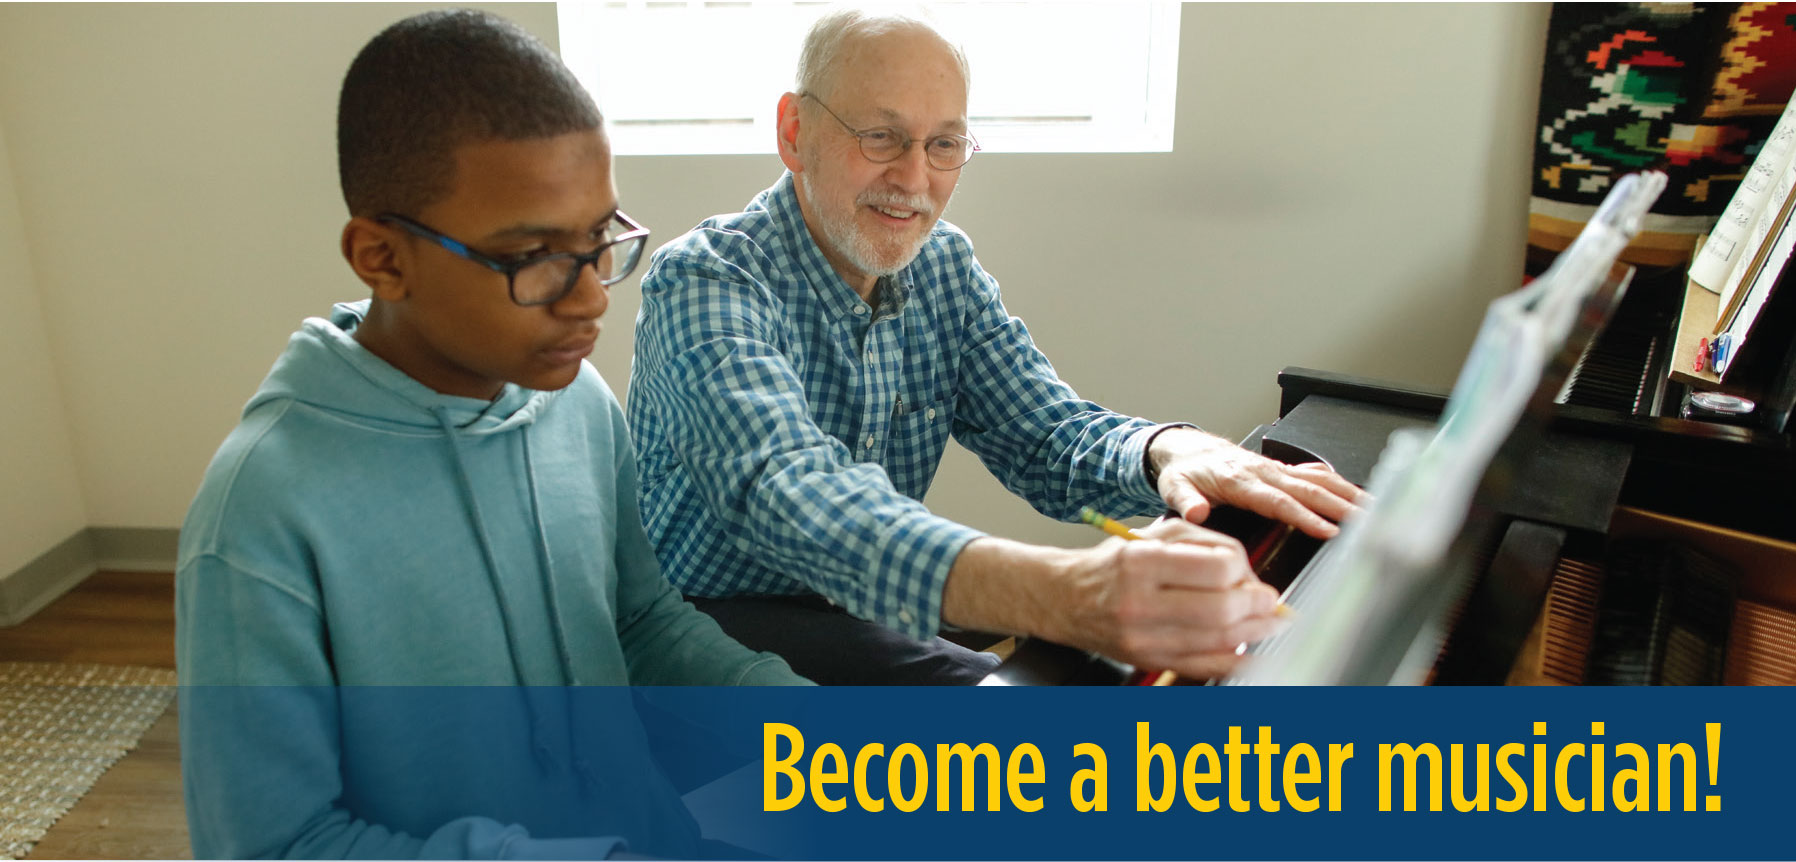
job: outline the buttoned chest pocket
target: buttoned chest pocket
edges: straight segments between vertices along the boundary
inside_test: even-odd
[[[931,483],[939,463],[952,427],[952,399],[943,399],[916,404],[906,403],[906,409],[894,418],[889,437],[886,466],[895,486],[901,493],[920,500]]]

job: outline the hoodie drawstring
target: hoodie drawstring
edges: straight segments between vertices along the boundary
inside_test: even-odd
[[[569,685],[579,685],[580,681],[575,674],[559,600],[553,561],[545,531],[542,502],[538,494],[535,478],[535,467],[530,448],[530,434],[526,431],[522,435],[524,468],[539,552],[543,562],[549,615],[554,639],[564,676]],[[584,755],[576,712],[574,693],[568,690],[564,713],[571,750],[572,765],[585,788],[596,787],[597,777],[593,768]]]
[[[449,418],[447,408],[438,407],[431,410],[450,441],[452,457],[463,501],[467,507],[488,575],[489,583],[498,604],[501,630],[507,645],[508,655],[515,677],[521,685],[527,685],[512,626],[512,610],[499,576],[499,570],[482,513],[465,464],[464,444],[458,431]],[[541,766],[548,769],[552,764],[551,752],[546,742],[542,716],[526,689],[523,699],[531,728],[531,750]]]
[[[523,454],[525,478],[531,506],[538,550],[543,562],[548,607],[554,640],[564,676],[569,684],[581,684],[574,672],[570,650],[566,640],[564,622],[559,600],[553,561],[544,526],[541,501],[538,495],[533,459],[531,454],[529,433],[525,431],[522,436]]]

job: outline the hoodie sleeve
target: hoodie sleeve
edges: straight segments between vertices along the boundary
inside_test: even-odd
[[[639,508],[637,471],[623,413],[613,397],[610,402],[617,480],[614,487],[618,537],[615,564],[618,580],[618,616],[619,634],[633,684],[704,685],[811,685],[809,680],[793,672],[784,660],[772,653],[754,652],[728,636],[711,618],[685,601],[663,574],[642,525]]]
[[[291,581],[236,564],[215,552],[184,559],[177,576],[180,745],[185,802],[195,858],[605,858],[621,846],[617,838],[533,840],[522,827],[480,817],[453,818],[428,835],[413,836],[361,818],[344,805],[338,694],[330,667],[325,626],[316,595],[294,587]]]

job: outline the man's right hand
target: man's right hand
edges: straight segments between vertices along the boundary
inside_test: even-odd
[[[969,544],[955,564],[944,591],[943,618],[963,627],[1019,632],[1098,652],[1139,667],[1171,670],[1200,680],[1225,674],[1241,662],[1240,646],[1274,634],[1285,623],[1275,615],[1278,593],[1254,577],[1238,540],[1182,521],[1170,519],[1139,531],[1141,542],[1113,538],[1086,550],[1064,551],[987,538]]]

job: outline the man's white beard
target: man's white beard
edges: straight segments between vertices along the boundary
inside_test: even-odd
[[[801,183],[806,202],[819,221],[826,240],[835,252],[863,273],[877,278],[891,276],[901,271],[916,258],[931,233],[927,230],[920,233],[891,260],[883,263],[878,260],[879,250],[874,243],[853,221],[861,206],[876,205],[900,207],[914,211],[914,217],[933,225],[935,214],[933,205],[924,195],[910,196],[895,191],[865,192],[858,196],[852,209],[843,217],[833,211],[818,198],[810,183]]]

